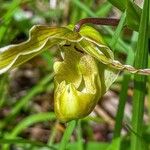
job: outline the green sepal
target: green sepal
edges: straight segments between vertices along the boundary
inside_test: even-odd
[[[60,28],[55,27],[43,26],[37,25],[32,27],[29,33],[29,39],[25,42],[19,44],[6,46],[7,47],[0,48],[0,74],[1,74],[9,70],[18,66],[34,57],[39,54],[55,45],[60,44],[67,40],[73,42],[77,41],[81,39],[81,36],[77,33],[72,33],[74,32],[65,27],[58,27]]]

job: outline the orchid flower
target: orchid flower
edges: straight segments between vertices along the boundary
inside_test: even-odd
[[[86,116],[91,113],[94,108],[99,100],[109,88],[116,79],[120,71],[126,70],[132,73],[137,73],[146,75],[150,74],[150,69],[136,69],[131,66],[127,65],[123,65],[118,61],[114,59],[114,54],[104,41],[101,35],[97,30],[92,27],[88,26],[83,26],[79,31],[74,31],[73,26],[71,25],[64,27],[53,27],[37,25],[30,30],[29,39],[22,43],[14,45],[10,45],[5,47],[0,48],[0,74],[1,74],[18,66],[27,61],[46,50],[50,49],[51,47],[56,46],[60,50],[62,61],[56,61],[54,64],[54,83],[55,87],[54,94],[54,108],[56,115],[60,121],[65,122],[70,120],[82,118]]]

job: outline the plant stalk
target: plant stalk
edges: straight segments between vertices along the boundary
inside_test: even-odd
[[[133,99],[133,107],[132,122],[132,126],[134,132],[141,136],[139,137],[137,136],[133,133],[132,132],[131,139],[131,150],[143,150],[144,148],[143,139],[141,139],[143,130],[143,121],[144,107],[144,103],[146,88],[146,76],[136,75],[134,77],[134,86],[135,84]],[[138,40],[136,53],[135,62],[135,67],[138,68],[143,68],[147,67],[148,57],[148,29],[149,11],[149,0],[145,0],[144,3],[141,19],[140,23]]]

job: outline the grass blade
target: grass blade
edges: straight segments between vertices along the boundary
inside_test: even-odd
[[[43,113],[35,114],[25,118],[26,119],[24,119],[17,125],[15,127],[9,134],[7,134],[4,135],[6,139],[7,136],[9,140],[10,139],[14,138],[24,129],[36,123],[45,121],[54,120],[55,118],[55,114],[52,112],[48,113]],[[4,143],[3,148],[5,150],[9,149],[9,145],[7,144],[5,145]]]
[[[81,124],[81,120],[79,120],[78,123],[77,135],[78,141],[78,150],[83,150],[83,146],[82,137],[82,131]]]
[[[1,26],[0,29],[0,42],[1,42],[8,28],[8,26],[11,21],[13,16],[16,9],[18,9],[19,5],[21,2],[21,0],[14,0],[11,2],[11,6],[10,4],[9,9],[3,17],[2,19],[4,23],[5,24]]]
[[[78,0],[73,0],[73,3],[86,12],[89,16],[93,17],[97,15],[96,14],[88,8],[85,4]]]
[[[36,147],[44,147],[48,148],[52,150],[56,150],[56,148],[52,146],[49,146],[40,142],[29,140],[28,140],[21,138],[16,138],[14,139],[0,139],[0,143],[7,144],[29,144]]]
[[[122,83],[121,87],[122,87],[119,97],[119,102],[116,116],[116,120],[114,134],[114,138],[116,138],[120,136],[121,132],[123,119],[124,113],[125,105],[127,98],[128,85],[130,80],[131,75],[129,73],[125,73],[123,77]],[[134,57],[134,53],[133,51],[129,51],[129,53],[127,57],[126,64],[133,65]],[[135,41],[137,41],[137,34],[138,33],[134,32],[132,38],[132,43],[134,49],[135,46]]]
[[[114,33],[114,35],[111,41],[110,46],[112,49],[114,51],[116,44],[119,38],[119,36],[123,28],[125,22],[126,16],[126,12],[124,12],[121,17],[120,21]]]
[[[51,133],[50,137],[49,138],[47,143],[49,146],[53,145],[54,142],[56,137],[57,132],[57,128],[56,127],[58,124],[58,120],[57,120],[54,125],[52,129],[50,130],[52,130]]]
[[[48,112],[50,113],[41,113],[32,115],[28,117],[27,117],[20,122],[12,131],[11,133],[10,131],[9,138],[15,137],[24,129],[38,122],[48,121],[50,120],[54,120],[55,118],[55,114],[52,112]]]
[[[74,120],[69,122],[67,127],[62,138],[60,145],[59,150],[65,150],[67,144],[69,140],[74,129],[76,125],[76,121]]]
[[[132,124],[133,130],[141,136],[142,136],[143,120],[144,102],[145,95],[146,89],[146,77],[144,76],[139,75],[135,75],[134,82],[135,87],[134,91],[133,102],[133,107]],[[138,68],[142,68],[147,67],[148,55],[148,29],[149,11],[149,0],[145,0],[144,3],[141,20],[140,23],[139,33],[137,47],[135,61],[135,67]],[[131,137],[131,150],[143,150],[143,144],[140,138],[138,137],[134,134],[132,134]]]
[[[6,74],[2,75],[0,77],[0,91],[4,91],[2,92],[0,92],[0,108],[2,108],[5,102],[7,93],[7,89],[8,83],[7,85],[8,75]]]
[[[106,1],[107,2],[105,2],[99,7],[97,12],[96,13],[97,16],[104,17],[108,16],[109,13],[112,8],[112,4]]]
[[[76,5],[81,9],[87,13],[89,15],[87,16],[95,17],[99,17],[96,13],[89,9],[85,4],[78,0],[73,0],[72,2]],[[131,49],[129,45],[124,42],[124,41],[119,38],[118,41],[119,46],[120,44],[120,50],[123,50],[124,53],[129,53],[127,52],[131,50]],[[101,26],[102,28],[103,29],[108,32],[111,36],[114,36],[114,32],[110,27],[106,26]]]
[[[51,76],[49,75],[45,77],[36,85],[28,92],[28,94],[19,100],[18,101],[18,102],[12,109],[10,113],[5,119],[6,120],[0,121],[0,128],[3,128],[10,120],[14,118],[14,116],[18,114],[20,112],[21,108],[25,106],[28,102],[29,101],[36,95],[40,93],[45,90],[44,86],[49,82],[52,80],[53,76],[53,73]]]

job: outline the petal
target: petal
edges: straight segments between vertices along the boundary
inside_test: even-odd
[[[60,121],[64,121],[63,122],[71,120],[76,119],[82,118],[86,116],[93,110],[99,99],[101,95],[101,82],[99,76],[98,68],[97,63],[96,63],[94,58],[84,53],[78,52],[75,48],[73,43],[72,45],[68,46],[62,46],[61,48],[64,53],[64,60],[61,62],[55,62],[54,69],[55,75],[54,79],[55,83],[55,92],[54,97],[55,101],[54,103],[54,107],[56,114]]]
[[[7,47],[0,48],[0,74],[5,72],[10,69],[15,67],[27,61],[45,50],[55,45],[60,44],[60,45],[66,41],[67,40],[72,42],[77,41],[81,39],[81,36],[77,33],[75,33],[69,29],[64,27],[57,28],[57,27],[40,26],[36,25],[38,26],[35,26],[30,30],[29,39],[25,42],[19,44],[6,46]]]

